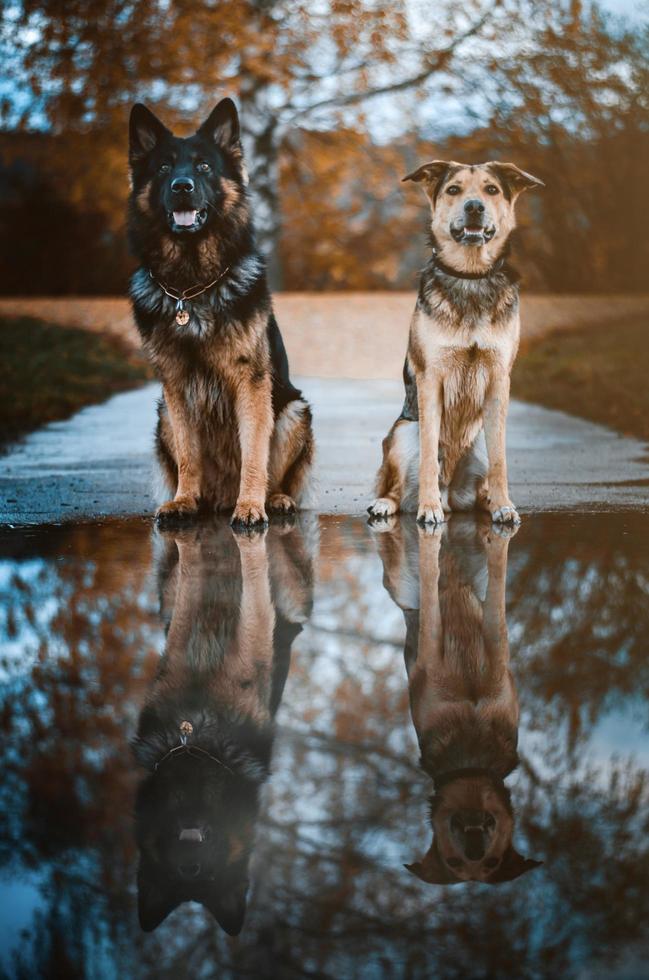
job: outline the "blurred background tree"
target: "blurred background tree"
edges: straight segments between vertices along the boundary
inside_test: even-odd
[[[361,0],[148,0],[138,1],[24,0],[2,5],[0,45],[9,80],[0,87],[3,130],[0,134],[0,227],[4,240],[2,293],[123,292],[129,267],[124,241],[124,207],[126,195],[126,120],[131,103],[141,98],[181,132],[190,130],[225,92],[236,96],[240,105],[260,239],[276,286],[318,289],[410,288],[423,257],[426,210],[421,194],[399,187],[399,178],[417,159],[447,154],[467,160],[486,155],[513,158],[545,179],[550,188],[522,213],[528,227],[523,258],[529,286],[559,290],[642,290],[646,248],[640,229],[648,219],[641,182],[647,159],[647,34],[605,17],[597,7],[516,0],[470,0],[465,4]],[[613,187],[633,205],[622,207]]]

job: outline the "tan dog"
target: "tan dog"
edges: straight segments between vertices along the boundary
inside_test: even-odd
[[[517,277],[505,262],[509,237],[515,225],[514,206],[522,190],[543,183],[512,164],[495,162],[468,166],[453,162],[431,161],[403,178],[423,183],[432,208],[433,255],[422,273],[404,368],[405,398],[402,412],[383,442],[383,461],[377,477],[377,498],[369,510],[372,517],[386,517],[402,509],[416,509],[419,523],[442,524],[447,509],[465,510],[477,505],[490,511],[494,522],[519,523],[519,517],[509,497],[505,441],[510,375],[519,344],[519,307]],[[484,427],[489,470],[475,443]]]
[[[405,658],[408,677],[411,713],[421,752],[421,767],[434,780],[435,794],[431,802],[433,842],[423,859],[405,867],[424,882],[449,884],[472,880],[491,884],[512,880],[540,863],[523,857],[512,846],[514,819],[505,779],[517,765],[517,732],[519,713],[515,684],[510,670],[505,605],[508,534],[461,518],[451,520],[440,557],[441,532],[407,526],[392,517],[393,527],[377,536],[384,569],[384,586],[404,613],[406,624]]]

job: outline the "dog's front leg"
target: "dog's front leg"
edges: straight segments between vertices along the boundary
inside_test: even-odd
[[[191,636],[200,612],[201,588],[204,566],[199,533],[196,529],[175,532],[175,543],[178,553],[176,572],[175,592],[170,622],[168,628],[165,649],[167,657],[178,657],[181,664],[186,657]]]
[[[235,402],[241,457],[241,469],[239,493],[231,523],[235,526],[244,527],[260,526],[267,523],[265,503],[267,493],[269,453],[273,424],[270,378],[266,375],[260,381],[253,377],[241,381],[236,391]]]
[[[417,520],[419,524],[444,524],[445,518],[440,495],[439,478],[439,440],[443,403],[443,393],[441,376],[436,372],[427,371],[417,376],[417,389],[420,449],[419,486],[419,502]]]
[[[517,726],[519,711],[516,687],[509,665],[509,647],[506,614],[506,579],[509,538],[517,533],[517,528],[513,526],[495,528],[491,527],[485,536],[484,541],[487,555],[488,583],[483,609],[483,625],[486,651],[499,678],[500,692],[498,699],[501,710],[506,712],[512,725]]]
[[[520,524],[520,518],[509,496],[506,457],[506,422],[509,400],[509,374],[504,371],[492,379],[485,402],[483,414],[485,437],[488,459],[488,484],[489,488],[488,505],[493,521],[497,523]]]
[[[269,707],[272,684],[270,682],[273,664],[273,636],[275,625],[275,613],[271,595],[270,574],[267,547],[266,530],[249,535],[235,534],[241,561],[242,585],[240,607],[234,649],[236,656],[226,657],[223,668],[232,681],[232,689],[238,691],[239,703],[244,706],[248,703],[251,715],[256,715],[258,721],[267,721],[269,717]]]
[[[156,513],[156,519],[161,523],[192,517],[197,513],[201,497],[202,463],[200,436],[197,426],[191,418],[182,396],[171,385],[162,387],[173,436],[178,476],[175,497],[161,506]]]
[[[509,660],[508,635],[506,617],[506,579],[509,538],[517,533],[517,527],[496,528],[492,526],[484,529],[483,540],[486,552],[488,577],[486,594],[483,606],[483,624],[488,652],[506,666]]]
[[[436,694],[443,667],[443,637],[439,590],[439,578],[440,574],[439,559],[443,528],[429,528],[419,529],[419,626],[416,657],[408,669],[409,695],[412,719],[419,739],[423,740],[424,735],[434,724],[438,700]]]

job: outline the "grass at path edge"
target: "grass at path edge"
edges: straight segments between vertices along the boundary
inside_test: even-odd
[[[649,325],[646,318],[639,317],[620,322],[606,323],[587,328],[553,333],[521,352],[512,372],[512,397],[563,411],[644,440],[649,440]]]
[[[87,405],[100,403],[113,394],[136,387],[152,378],[152,372],[141,356],[113,336],[98,334],[81,329],[50,324],[30,317],[0,317],[0,448],[46,423],[65,419]]]

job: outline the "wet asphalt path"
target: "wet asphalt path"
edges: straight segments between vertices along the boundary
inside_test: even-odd
[[[0,459],[0,523],[23,524],[150,514],[156,508],[155,471],[152,448],[158,385],[152,384],[85,409],[65,422],[53,423],[26,438]],[[515,402],[511,405],[508,444],[510,479],[513,499],[523,513],[536,511],[646,508],[649,497],[649,456],[645,444],[559,412]],[[309,379],[298,381],[313,405],[318,449],[313,507],[322,514],[362,514],[372,497],[372,484],[380,456],[381,440],[401,408],[402,389],[400,382]]]

